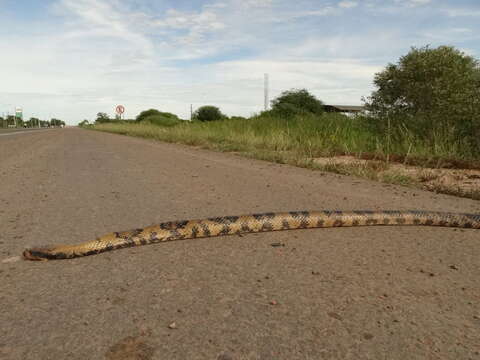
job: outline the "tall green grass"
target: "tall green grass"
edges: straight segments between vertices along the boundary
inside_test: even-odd
[[[298,162],[317,157],[345,154],[361,155],[366,153],[381,158],[387,158],[391,155],[423,159],[427,162],[436,159],[474,160],[480,158],[480,154],[474,154],[466,148],[461,139],[455,139],[446,132],[440,133],[427,142],[420,134],[416,134],[405,127],[388,128],[380,132],[362,117],[349,117],[339,114],[326,113],[320,116],[301,115],[290,119],[271,116],[259,116],[248,119],[240,119],[205,122],[195,122],[181,121],[174,126],[162,126],[146,123],[122,124],[101,124],[93,127],[98,130],[204,147],[224,151],[233,151],[245,153],[254,156],[282,162]]]

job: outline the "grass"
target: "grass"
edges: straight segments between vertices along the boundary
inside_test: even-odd
[[[219,151],[235,152],[250,157],[281,163],[310,168],[320,168],[324,170],[347,175],[354,175],[384,182],[415,186],[416,181],[404,175],[390,172],[385,173],[385,168],[391,160],[428,167],[442,164],[467,165],[467,167],[480,168],[480,158],[476,158],[463,148],[460,139],[439,138],[427,143],[416,135],[404,129],[397,129],[394,136],[376,133],[359,118],[352,118],[339,114],[330,113],[319,116],[300,116],[289,120],[271,116],[259,116],[248,119],[234,119],[202,123],[183,121],[167,126],[161,126],[146,122],[136,123],[106,123],[92,126],[96,130],[202,147]],[[364,165],[354,164],[326,164],[320,166],[312,160],[319,157],[327,157],[346,154],[377,161],[371,161]]]

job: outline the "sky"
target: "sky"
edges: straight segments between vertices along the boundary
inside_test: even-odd
[[[389,63],[395,63],[413,47],[451,45],[472,56],[480,58],[480,0],[103,0],[0,0],[0,116],[19,107],[23,108],[24,117],[59,118],[73,125],[84,119],[94,120],[98,112],[105,112],[113,117],[116,104],[125,105],[125,118],[134,118],[140,111],[153,108],[174,113],[188,120],[191,106],[195,109],[203,105],[216,105],[227,115],[249,116],[264,109],[264,74],[269,73],[270,100],[289,89],[306,89],[327,104],[360,105],[362,96],[369,96],[374,89],[372,77]]]

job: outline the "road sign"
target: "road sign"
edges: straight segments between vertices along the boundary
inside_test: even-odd
[[[122,115],[125,111],[125,107],[122,105],[118,105],[116,108],[116,112],[118,115]]]
[[[21,119],[23,119],[23,109],[21,108],[16,108],[15,111],[15,117]]]

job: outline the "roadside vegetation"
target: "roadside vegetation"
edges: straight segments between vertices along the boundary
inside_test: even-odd
[[[42,120],[36,117],[32,117],[28,120],[24,120],[21,118],[13,115],[9,115],[4,118],[0,116],[0,128],[35,128],[56,127],[65,126],[65,122],[61,120],[54,118],[50,120]]]
[[[271,103],[271,109],[247,118],[226,116],[215,106],[205,106],[194,112],[193,121],[182,121],[173,114],[161,112],[153,109],[142,112],[135,121],[107,120],[98,116],[93,129],[184,144],[223,151],[229,151],[266,160],[354,175],[387,182],[421,186],[436,191],[480,199],[480,189],[456,187],[455,181],[449,186],[439,182],[436,186],[431,180],[441,175],[430,173],[426,176],[422,169],[441,168],[480,170],[480,68],[477,60],[451,47],[442,46],[434,49],[428,47],[414,48],[396,64],[390,64],[373,78],[376,89],[369,97],[363,99],[366,112],[355,116],[348,116],[338,113],[325,113],[323,103],[305,89],[293,89],[284,92]],[[412,165],[421,168],[414,176],[412,170],[394,168],[392,164],[400,164],[405,167]]]

